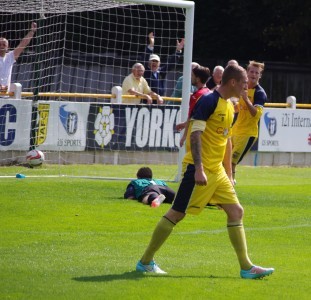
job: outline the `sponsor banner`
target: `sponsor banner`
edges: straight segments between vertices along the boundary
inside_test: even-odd
[[[85,150],[86,142],[87,117],[88,118],[90,103],[83,103],[56,101],[38,101],[38,114],[35,139],[39,149],[42,150],[67,151],[81,151]]]
[[[16,100],[8,99],[2,98],[4,99],[0,99],[0,151],[13,150],[29,150],[30,142],[30,130],[31,126],[32,106],[32,100]]]
[[[91,104],[87,128],[87,149],[120,150],[133,150],[138,151],[163,150],[178,151],[180,137],[180,133],[175,131],[175,125],[180,122],[180,107],[167,105],[163,106],[126,105],[110,104]]]
[[[311,110],[295,109],[272,109],[264,109],[264,111],[260,121],[260,127],[258,145],[258,150],[268,152],[311,152]]]

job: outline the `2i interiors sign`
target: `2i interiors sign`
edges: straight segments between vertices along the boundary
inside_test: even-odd
[[[258,150],[264,152],[311,152],[311,145],[310,141],[311,131],[311,110],[295,109],[284,109],[272,108],[266,109],[266,107],[260,121],[260,127],[258,143]]]

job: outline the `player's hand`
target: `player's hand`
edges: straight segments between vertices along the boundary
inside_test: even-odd
[[[176,126],[176,130],[180,132],[180,131],[184,129],[186,125],[185,121],[184,123],[177,124]]]
[[[231,97],[230,100],[234,106],[238,104],[239,98],[233,97]]]
[[[204,186],[207,185],[207,177],[204,171],[202,170],[204,169],[196,169],[195,174],[195,184],[200,186]]]
[[[248,97],[248,91],[244,89],[241,91],[241,96],[244,101],[247,101]]]
[[[183,147],[184,143],[186,139],[186,137],[184,133],[180,140],[180,147]]]
[[[231,97],[230,100],[232,103],[234,107],[234,112],[237,113],[239,112],[239,98],[233,97]]]
[[[231,176],[228,175],[228,177],[233,187],[235,186],[234,180],[231,174]]]

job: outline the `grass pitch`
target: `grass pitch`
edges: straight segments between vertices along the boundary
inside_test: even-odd
[[[245,210],[244,220],[250,257],[255,264],[275,268],[275,274],[262,280],[243,280],[239,278],[239,266],[227,235],[225,214],[221,210],[207,208],[198,217],[188,216],[175,228],[173,233],[157,254],[156,261],[169,274],[164,276],[145,275],[134,272],[136,262],[141,256],[159,219],[170,206],[166,204],[154,209],[134,201],[122,199],[128,181],[110,181],[60,177],[52,178],[40,177],[20,179],[0,177],[0,299],[268,299],[310,299],[311,253],[310,223],[311,211],[311,168],[286,168],[238,167],[238,184],[236,188],[240,200]],[[138,166],[126,166],[127,174],[135,174]],[[161,177],[162,167],[152,166],[156,177]],[[176,190],[178,185],[171,182],[170,187]],[[109,166],[111,173],[115,172],[115,166]],[[33,176],[41,170],[31,170]],[[11,167],[12,173],[21,171]],[[0,174],[4,172],[0,167]]]

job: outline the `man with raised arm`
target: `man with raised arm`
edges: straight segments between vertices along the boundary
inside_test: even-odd
[[[0,88],[2,92],[8,91],[10,86],[12,69],[13,65],[30,42],[34,35],[37,29],[37,25],[34,21],[31,25],[31,28],[27,35],[23,38],[17,47],[13,50],[8,52],[9,47],[9,43],[7,39],[3,37],[0,37]]]
[[[184,48],[184,39],[177,40],[176,45],[176,50],[174,54],[169,55],[166,64],[161,64],[159,55],[154,54],[155,37],[153,32],[150,32],[148,36],[149,40],[149,43],[146,48],[145,57],[144,62],[145,60],[145,64],[146,70],[144,76],[148,83],[151,89],[156,93],[162,96],[165,96],[166,78],[168,71],[174,67],[178,61],[178,60],[182,53],[182,49]]]

